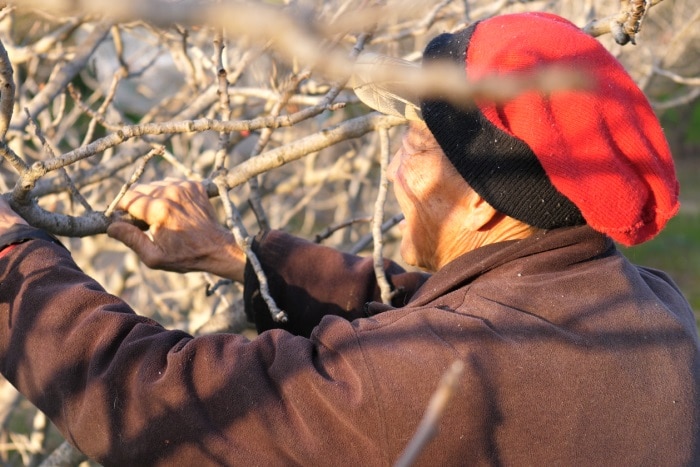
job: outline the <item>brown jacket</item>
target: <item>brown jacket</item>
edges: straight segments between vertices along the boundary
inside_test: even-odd
[[[396,300],[410,302],[397,310],[366,302],[377,295],[370,263],[272,231],[256,245],[276,300],[292,316],[288,326],[308,338],[273,329],[250,341],[235,335],[211,335],[194,339],[181,331],[167,331],[152,321],[136,315],[119,299],[109,295],[76,267],[66,251],[40,238],[21,244],[0,261],[0,371],[55,422],[65,436],[92,458],[109,465],[293,465],[387,465],[395,461],[413,434],[439,378],[456,358],[466,365],[458,390],[441,422],[439,434],[419,458],[425,465],[697,465],[700,461],[700,353],[692,311],[666,275],[629,264],[606,238],[585,227],[553,231],[541,237],[487,246],[461,257],[430,278],[389,266],[392,283],[404,290]],[[253,283],[246,285],[246,300],[261,329],[271,325]],[[323,314],[342,314],[353,321]]]

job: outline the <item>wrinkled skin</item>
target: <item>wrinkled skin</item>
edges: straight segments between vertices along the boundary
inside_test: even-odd
[[[0,234],[4,233],[11,227],[16,224],[28,224],[25,220],[13,211],[6,200],[0,196]]]
[[[134,225],[126,222],[116,222],[110,225],[107,232],[109,236],[122,242],[135,251],[143,262],[151,268],[178,272],[205,271],[242,282],[246,256],[236,245],[233,235],[219,223],[202,184],[194,181],[166,180],[161,182],[135,185],[120,201],[118,207],[148,225],[148,231],[144,232]]]
[[[446,156],[433,136],[424,124],[412,123],[402,141],[401,146],[388,167],[388,179],[393,182],[394,192],[405,218],[401,226],[402,231],[401,254],[406,263],[432,271],[436,271],[457,257],[486,244],[529,236],[532,230],[529,226],[499,213],[478,195],[459,174]]]

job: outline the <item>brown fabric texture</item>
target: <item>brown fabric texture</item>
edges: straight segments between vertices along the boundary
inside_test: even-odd
[[[222,334],[194,338],[141,317],[81,272],[64,249],[43,240],[24,242],[0,260],[0,371],[52,420],[72,443],[104,465],[389,465],[395,461],[412,436],[440,376],[457,357],[467,365],[460,386],[441,423],[439,434],[418,459],[421,465],[695,465],[700,461],[700,354],[692,311],[677,289],[664,274],[630,265],[608,239],[586,227],[555,230],[540,237],[488,246],[461,257],[430,278],[390,265],[392,284],[403,288],[401,302],[412,297],[401,309],[365,303],[378,295],[366,261],[272,231],[255,246],[270,281],[272,293],[300,332],[311,330],[308,338],[275,328],[253,340]],[[265,311],[249,270],[245,296],[252,315],[263,318]]]

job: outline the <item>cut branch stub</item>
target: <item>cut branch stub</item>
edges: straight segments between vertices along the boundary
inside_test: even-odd
[[[636,44],[636,35],[640,32],[642,24],[650,8],[664,0],[622,0],[620,11],[613,15],[600,19],[593,20],[583,27],[583,31],[592,36],[597,37],[604,34],[611,33],[614,39],[618,44],[623,45],[629,43]]]

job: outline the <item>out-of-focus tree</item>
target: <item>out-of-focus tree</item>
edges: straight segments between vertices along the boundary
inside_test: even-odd
[[[355,60],[366,50],[417,61],[428,40],[440,32],[453,31],[488,16],[520,11],[547,11],[560,14],[599,38],[622,61],[659,111],[691,104],[700,96],[700,11],[693,0],[621,1],[584,0],[579,2],[495,0],[426,1],[312,0],[251,2],[166,0],[84,1],[43,0],[8,3],[0,9],[0,133],[0,191],[30,223],[60,235],[80,265],[107,288],[161,323],[197,334],[216,331],[251,332],[241,309],[239,287],[206,274],[179,274],[149,271],[120,245],[102,235],[115,216],[114,203],[132,183],[176,177],[202,181],[224,220],[227,216],[244,238],[267,228],[282,229],[354,252],[372,250],[397,260],[392,229],[400,216],[393,200],[376,203],[383,167],[404,120],[371,112],[348,87]],[[7,463],[76,465],[82,458],[63,443],[46,419],[5,383],[0,393],[0,458]],[[490,91],[484,88],[460,90],[462,95]]]

